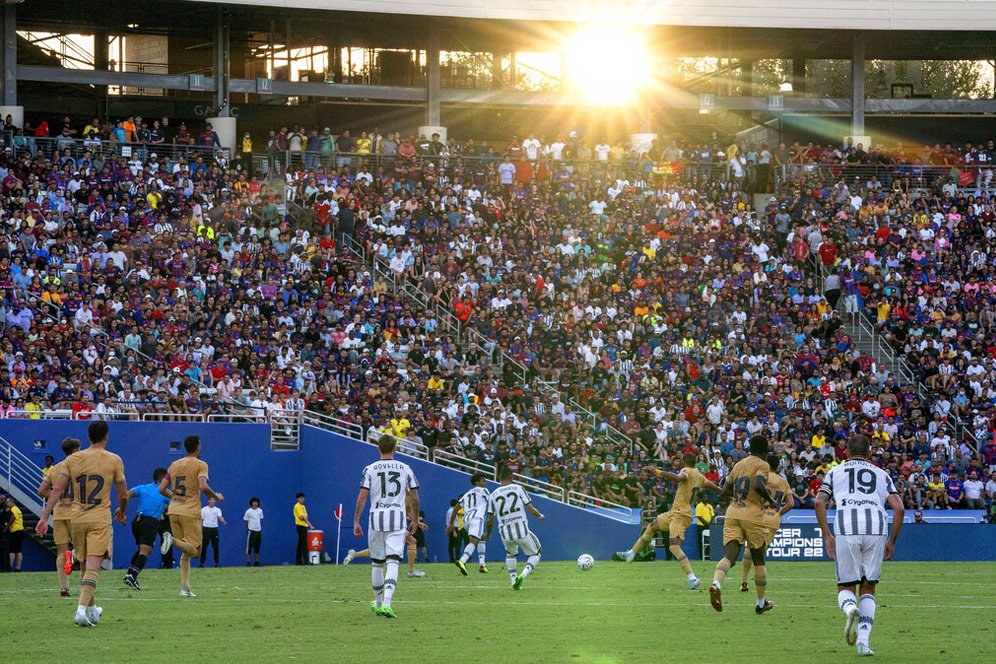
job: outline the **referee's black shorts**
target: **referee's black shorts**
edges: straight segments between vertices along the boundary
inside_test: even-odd
[[[148,516],[137,516],[132,523],[132,532],[137,546],[153,546],[159,531],[159,519]]]
[[[414,535],[415,542],[417,547],[421,548],[425,547],[425,536],[424,531],[420,528],[416,528]]]
[[[248,533],[246,554],[252,553],[259,554],[261,541],[261,531],[249,531]]]

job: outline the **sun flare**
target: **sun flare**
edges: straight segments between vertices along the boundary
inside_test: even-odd
[[[647,84],[650,71],[650,60],[643,35],[636,29],[617,26],[586,26],[571,34],[565,45],[565,71],[569,87],[586,102],[597,105],[629,105],[635,102],[642,87]]]

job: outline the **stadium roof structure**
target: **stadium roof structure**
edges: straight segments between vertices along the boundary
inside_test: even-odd
[[[831,3],[820,0],[798,0],[788,3],[778,0],[676,0],[672,2],[656,0],[226,0],[224,4],[275,7],[283,9],[301,9],[366,12],[390,14],[521,21],[616,23],[641,25],[838,30],[996,30],[996,0],[837,0]],[[199,2],[215,3],[219,0],[195,0]]]

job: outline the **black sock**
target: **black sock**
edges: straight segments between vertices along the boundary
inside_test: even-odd
[[[147,560],[147,556],[143,555],[138,555],[134,565],[137,569],[139,571],[143,570],[146,564]]]
[[[133,556],[130,562],[130,567],[134,567],[139,557],[139,553],[137,551]]]

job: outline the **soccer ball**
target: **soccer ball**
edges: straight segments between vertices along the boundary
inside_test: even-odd
[[[586,553],[580,556],[577,560],[577,565],[581,571],[586,571],[590,570],[593,566],[595,561],[593,557]]]

